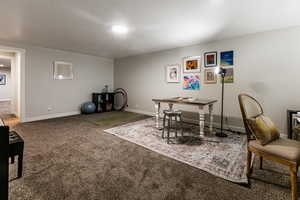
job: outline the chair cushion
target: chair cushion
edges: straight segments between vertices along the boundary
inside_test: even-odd
[[[249,143],[249,147],[251,147],[257,150],[270,155],[284,159],[290,161],[296,162],[300,162],[300,142],[295,140],[280,138],[274,141],[273,141],[266,145],[261,145],[259,141],[255,140],[250,141]]]
[[[249,124],[253,131],[253,133],[258,141],[263,145],[265,145],[279,138],[280,136],[278,129],[275,126],[271,119],[263,115],[256,116],[258,117],[248,119]]]

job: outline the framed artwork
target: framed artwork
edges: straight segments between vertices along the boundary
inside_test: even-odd
[[[234,81],[234,72],[233,68],[226,68],[226,71],[224,79],[224,83],[233,83]]]
[[[220,55],[220,60],[221,66],[233,66],[234,64],[234,51],[223,51],[225,52],[221,52]]]
[[[173,64],[175,65],[170,65],[166,66],[166,82],[169,83],[179,83],[180,81],[180,65],[178,64]]]
[[[73,78],[73,68],[72,63],[65,62],[59,61],[55,61],[54,64],[54,79],[57,80],[72,80]]]
[[[4,74],[0,74],[0,85],[6,85],[6,75]]]
[[[183,77],[183,89],[186,90],[200,90],[200,74],[184,74]]]
[[[206,52],[204,55],[204,59],[205,67],[213,67],[217,66],[217,52]]]
[[[186,73],[193,73],[200,72],[201,70],[201,56],[193,56],[191,57],[187,57],[183,59],[183,72]]]
[[[211,69],[205,69],[204,72],[204,83],[209,84],[213,84],[217,83],[217,76],[215,72],[215,69],[213,68]]]

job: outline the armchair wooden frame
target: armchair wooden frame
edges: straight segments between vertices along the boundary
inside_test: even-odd
[[[291,190],[291,194],[292,200],[297,200],[297,173],[299,165],[299,163],[288,160],[286,160],[259,150],[248,145],[247,146],[247,176],[250,177],[253,171],[253,165],[252,158],[253,154],[258,156],[260,160],[260,169],[262,169],[263,165],[263,159],[265,159],[273,161],[289,167],[290,171]],[[247,135],[247,140],[249,144],[249,141],[255,139],[254,136],[253,131],[251,128],[247,119],[247,114],[245,106],[245,101],[244,103],[243,98],[249,98],[255,102],[261,110],[261,114],[263,114],[263,110],[262,107],[257,100],[247,94],[240,94],[238,97],[239,102],[242,115],[243,121]]]

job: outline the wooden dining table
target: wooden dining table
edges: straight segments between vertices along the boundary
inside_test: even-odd
[[[156,128],[160,128],[159,125],[160,112],[161,104],[164,103],[168,104],[170,110],[172,110],[174,104],[181,104],[190,106],[194,106],[198,108],[199,118],[200,136],[204,136],[205,134],[204,130],[205,126],[205,107],[208,107],[209,115],[209,132],[212,133],[213,131],[213,113],[212,115],[213,109],[213,105],[218,101],[214,99],[207,99],[189,98],[179,97],[175,97],[173,98],[153,99],[151,100],[154,102],[155,108],[155,112]]]

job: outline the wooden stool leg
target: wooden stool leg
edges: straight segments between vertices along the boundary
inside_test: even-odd
[[[290,167],[290,174],[291,178],[290,176],[291,182],[291,199],[293,200],[297,200],[297,168],[295,165],[294,167]]]
[[[165,127],[166,115],[164,115],[163,120],[163,124],[162,137],[164,140],[164,133]]]
[[[178,120],[176,115],[175,118],[175,138],[177,138],[177,120]]]
[[[21,153],[20,155],[19,153],[18,160],[18,178],[22,177],[23,163],[23,153]]]
[[[252,157],[252,153],[248,148],[247,153],[247,175],[249,178],[252,172],[252,168],[251,170],[252,167],[251,165]]]
[[[259,157],[260,161],[260,169],[263,169],[263,157],[261,156]]]
[[[168,128],[167,133],[167,143],[169,144],[170,128],[171,128],[171,117],[169,117],[168,121],[168,125],[167,130]]]

